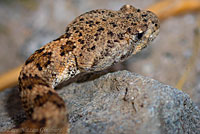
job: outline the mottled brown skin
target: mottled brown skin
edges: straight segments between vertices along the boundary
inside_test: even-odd
[[[121,62],[140,51],[147,46],[149,42],[153,40],[157,36],[159,29],[159,21],[155,14],[151,12],[137,9],[130,5],[124,5],[119,11],[105,10],[92,10],[81,15],[68,25],[66,29],[66,33],[61,36],[57,39],[45,45],[28,58],[23,67],[19,77],[19,86],[20,96],[25,110],[29,118],[29,119],[20,125],[20,128],[36,128],[42,130],[41,128],[56,128],[63,133],[67,133],[68,129],[68,122],[65,104],[62,98],[58,96],[54,89],[58,84],[71,78],[78,74],[83,72],[100,71],[116,63]],[[27,133],[25,129],[25,131],[19,133]],[[46,132],[38,131],[42,134]]]

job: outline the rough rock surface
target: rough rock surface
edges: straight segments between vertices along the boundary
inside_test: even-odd
[[[185,133],[196,134],[200,133],[200,111],[196,105],[192,101],[187,94],[183,93],[183,92],[147,77],[125,71],[118,71],[120,72],[110,73],[94,80],[74,83],[64,87],[62,90],[58,90],[59,93],[64,99],[68,108],[69,116],[71,126],[70,134],[116,134],[114,133],[123,134],[187,134]],[[0,123],[0,131],[13,127],[24,119],[24,114],[20,107],[19,99],[15,88],[4,92],[0,93]]]

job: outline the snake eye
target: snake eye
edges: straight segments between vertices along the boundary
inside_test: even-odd
[[[142,33],[138,33],[136,36],[138,40],[140,40],[144,34],[144,32],[140,32]]]

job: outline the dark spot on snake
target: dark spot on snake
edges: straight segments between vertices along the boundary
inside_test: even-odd
[[[64,46],[59,47],[63,50],[64,48]]]
[[[131,33],[131,29],[130,26],[127,30],[128,33]]]
[[[105,56],[109,56],[110,53],[109,52],[107,48],[104,53]]]
[[[67,41],[66,44],[68,45],[70,45],[75,44],[71,41]]]
[[[42,98],[42,96],[38,95],[34,98],[34,101],[36,101]]]
[[[40,79],[40,77],[36,74],[34,77],[37,79]]]
[[[73,27],[73,30],[76,30],[76,27]]]
[[[81,42],[82,39],[78,39],[78,42]]]
[[[57,41],[60,40],[60,36],[59,38],[53,40],[53,41]]]
[[[79,43],[84,44],[84,40],[83,40]]]
[[[95,48],[95,46],[92,46],[91,49],[94,50]]]
[[[147,19],[143,19],[144,22],[147,22]]]
[[[133,26],[137,25],[137,23],[133,23],[132,21],[131,25],[135,25]]]
[[[105,28],[101,27],[96,31],[103,31],[104,29]]]
[[[52,61],[48,60],[45,65],[46,68],[51,62]]]
[[[71,33],[66,33],[66,38],[69,38],[71,35]]]
[[[52,54],[52,52],[45,52],[47,53],[43,53],[43,56],[49,55],[50,57]]]
[[[43,48],[36,51],[36,52],[40,53],[46,48]]]
[[[128,54],[123,55],[119,58],[122,60],[128,57],[129,56],[129,52]]]
[[[32,89],[32,85],[30,85],[28,86],[26,87],[31,90]]]
[[[114,14],[110,14],[110,17],[114,17],[115,15]]]
[[[39,85],[43,85],[44,86],[49,87],[49,85],[43,81],[42,82],[38,82]]]
[[[52,54],[52,52],[48,52],[47,55],[51,56]]]
[[[84,44],[84,40],[80,39],[77,41],[80,42],[82,44]]]
[[[96,24],[99,24],[101,22],[97,21]]]
[[[99,60],[95,58],[93,63],[92,66],[93,67],[97,65],[99,61]]]
[[[82,34],[80,31],[78,36],[80,36],[78,37],[82,36]]]
[[[73,24],[76,24],[77,22],[78,21],[74,21]]]
[[[123,34],[121,32],[119,35],[118,33],[118,38],[121,40],[125,39],[123,38]]]
[[[70,31],[69,30],[69,27],[67,27],[65,31],[66,32]]]
[[[114,40],[114,42],[119,42],[119,40]]]
[[[28,76],[24,73],[23,72],[22,79],[24,80],[28,78]]]
[[[94,36],[98,36],[98,32],[97,34],[96,32]]]
[[[107,47],[112,48],[113,46],[113,44],[107,44]]]
[[[84,18],[80,18],[80,21],[84,21]]]
[[[113,32],[109,31],[110,32],[106,33],[112,37],[114,35]]]
[[[38,62],[36,65],[39,71],[43,70],[42,69],[42,68]]]
[[[62,38],[66,38],[66,34],[62,35],[56,39],[52,41],[56,41],[61,39]],[[67,32],[66,31],[66,33],[67,33]]]
[[[127,16],[126,19],[129,19],[130,17],[131,16]]]
[[[34,61],[34,58],[30,57],[27,61],[26,59],[25,65],[26,65]]]
[[[60,56],[64,56],[65,54],[65,52],[61,52],[60,55]]]
[[[53,92],[52,91],[48,91],[49,96],[50,95],[53,95]]]
[[[60,104],[56,101],[52,101],[53,105],[54,104],[59,108],[64,107],[64,105],[62,104]]]
[[[146,14],[142,14],[142,17],[146,17],[148,15]]]
[[[113,22],[110,22],[110,24],[114,27],[115,27],[117,26],[118,25]]]
[[[88,22],[91,24],[95,23],[91,20]]]
[[[57,75],[53,73],[51,75],[54,77]]]

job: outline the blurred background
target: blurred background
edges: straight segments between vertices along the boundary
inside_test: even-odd
[[[87,11],[95,9],[107,9],[118,10],[123,4],[131,4],[138,8],[145,9],[162,0],[55,0],[0,0],[0,74],[1,74],[24,63],[27,58],[37,49],[64,33],[66,25],[70,23],[74,18]],[[157,80],[170,86],[177,87],[177,85],[182,78],[187,78],[180,88],[186,93],[189,94],[193,101],[200,107],[200,61],[198,47],[194,46],[199,43],[195,38],[200,38],[197,33],[199,29],[200,17],[199,12],[195,12],[168,18],[161,22],[161,27],[159,36],[145,50],[123,63],[119,64],[112,68],[112,71],[121,70],[125,69]]]

